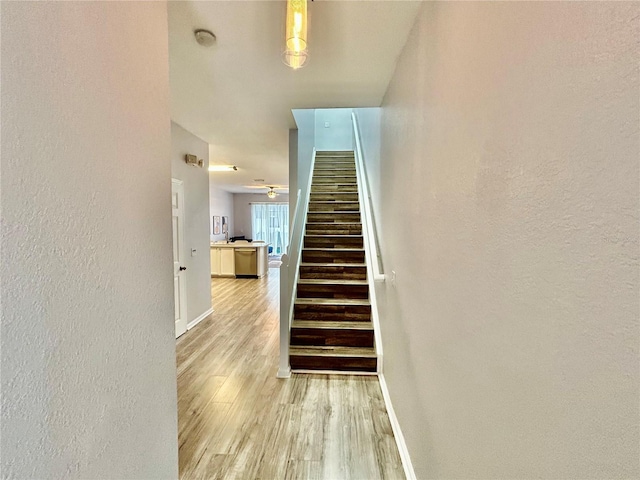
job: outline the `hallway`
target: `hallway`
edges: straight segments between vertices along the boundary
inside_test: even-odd
[[[290,379],[277,379],[278,351],[278,321],[279,269],[270,268],[268,276],[258,280],[217,278],[212,280],[215,313],[178,339],[177,344],[179,443],[179,465],[181,479],[364,479],[402,479],[404,474],[376,376],[293,375]]]

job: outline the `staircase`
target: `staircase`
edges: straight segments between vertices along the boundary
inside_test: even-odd
[[[313,174],[307,220],[297,287],[297,297],[294,303],[294,316],[290,337],[290,365],[293,370],[310,370],[360,372],[376,372],[377,358],[374,346],[374,333],[371,317],[371,308],[358,196],[354,152],[317,152]]]

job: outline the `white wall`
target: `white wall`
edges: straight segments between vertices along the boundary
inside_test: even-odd
[[[342,151],[353,150],[353,134],[351,114],[352,109],[348,108],[336,108],[332,109],[315,109],[315,145],[317,150],[322,151]]]
[[[289,203],[289,194],[278,194],[275,199],[269,199],[265,193],[257,194],[241,194],[233,193],[234,213],[234,227],[235,235],[253,239],[251,211],[251,203]]]
[[[209,175],[208,171],[209,145],[177,124],[172,121],[171,128],[172,158],[172,177],[183,181],[185,196],[185,213],[184,226],[186,254],[185,260],[186,272],[188,322],[192,322],[211,308],[211,291],[210,238],[211,226],[209,196]],[[187,153],[204,160],[204,164],[202,168],[190,165],[185,162],[185,157]],[[192,248],[196,250],[194,257],[191,252]]]
[[[638,258],[639,204],[638,61],[640,4],[573,2],[426,2],[404,49],[383,102],[380,200],[385,241],[384,260],[386,273],[397,272],[396,288],[389,281],[382,287],[385,376],[419,478],[600,478],[639,478],[639,278]]]
[[[2,192],[1,256],[1,285],[2,427],[0,464],[3,478],[37,479],[142,478],[178,478],[176,377],[171,244],[171,184],[169,99],[166,3],[160,2],[1,2]]]
[[[222,222],[221,225],[221,235],[213,235],[213,216],[227,216],[229,219],[229,238],[236,235],[234,224],[234,209],[233,194],[224,190],[217,186],[210,180],[209,184],[210,198],[210,240],[213,241],[224,240],[225,236],[222,232]]]

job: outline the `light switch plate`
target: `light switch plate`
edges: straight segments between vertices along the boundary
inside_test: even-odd
[[[329,128],[330,126],[330,122],[324,122],[324,126],[325,128]]]
[[[197,253],[196,250],[197,249],[191,249],[191,256],[194,257],[195,257]]]

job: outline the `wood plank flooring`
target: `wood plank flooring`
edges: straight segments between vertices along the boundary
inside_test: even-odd
[[[294,374],[290,379],[277,379],[279,347],[278,328],[278,306],[279,286],[278,269],[269,269],[269,275],[261,279],[211,279],[215,313],[177,340],[179,443],[180,479],[305,479],[348,480],[401,479],[405,478],[377,378],[373,376],[354,376]]]

